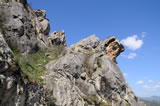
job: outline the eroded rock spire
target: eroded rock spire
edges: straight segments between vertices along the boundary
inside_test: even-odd
[[[117,38],[113,36],[111,37],[109,37],[102,41],[98,41],[100,40],[94,35],[89,36],[91,37],[86,38],[75,44],[74,43],[71,47],[70,46],[71,50],[75,50],[81,52],[87,53],[94,52],[102,52],[108,56],[109,56],[110,59],[116,63],[116,58],[120,53],[124,51],[124,47],[123,46]]]

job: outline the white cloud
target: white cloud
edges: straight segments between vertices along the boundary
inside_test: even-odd
[[[142,86],[142,88],[152,91],[160,90],[160,85],[155,85],[151,86],[146,85]]]
[[[126,55],[121,55],[121,56],[129,59],[133,59],[138,55],[136,53],[132,52],[130,54]]]
[[[145,85],[141,87],[147,89],[152,88],[150,86],[146,85]]]
[[[141,48],[142,44],[143,46],[143,41],[139,39],[136,39],[139,37],[137,35],[133,35],[133,36],[128,37],[125,39],[121,40],[121,43],[126,46],[128,47],[128,49],[132,50],[136,50],[140,48]]]
[[[152,80],[148,80],[149,83],[155,82]]]
[[[135,83],[137,84],[143,84],[145,82],[142,80],[140,80]]]
[[[147,33],[148,32],[142,32],[141,36],[142,38],[146,37]]]
[[[129,59],[134,59],[136,57],[136,53],[131,53],[126,57]]]

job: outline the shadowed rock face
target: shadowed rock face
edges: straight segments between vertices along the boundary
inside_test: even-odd
[[[126,83],[123,75],[116,63],[116,58],[120,53],[124,51],[123,45],[115,37],[111,37],[104,39],[106,40],[101,41],[94,35],[89,36],[88,38],[84,39],[66,49],[66,44],[65,35],[64,31],[59,32],[59,31],[54,32],[50,35],[48,35],[50,27],[49,26],[49,21],[45,18],[46,14],[44,10],[32,10],[27,3],[26,0],[1,0],[0,3],[0,71],[0,106],[145,106],[145,104],[138,99],[135,95],[130,87]],[[50,49],[57,50],[60,55],[56,58],[47,63],[46,68],[42,68],[45,74],[41,76],[44,82],[40,83],[34,83],[30,81],[26,81],[24,70],[19,61],[16,60],[15,55],[15,48],[19,50],[23,60],[23,54],[33,54],[42,49],[46,50]],[[42,58],[45,56],[51,57],[50,53],[43,53],[46,54]],[[62,55],[63,50],[61,49],[65,49],[65,53]],[[38,69],[41,65],[43,64],[38,64]],[[34,68],[30,72],[31,75]]]
[[[0,98],[0,105],[3,106],[14,106],[19,104],[24,105],[25,95],[24,97],[25,93],[24,86],[21,74],[19,68],[19,67],[13,59],[14,57],[11,50],[8,46],[8,45],[3,37],[2,31],[0,29]]]

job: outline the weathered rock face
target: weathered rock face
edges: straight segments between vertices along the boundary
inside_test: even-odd
[[[38,51],[39,49],[48,45],[47,38],[44,36],[48,35],[49,29],[49,23],[45,16],[45,12],[43,11],[38,10],[32,11],[32,10],[29,6],[25,0],[19,0],[21,1],[13,0],[2,0],[0,3],[0,14],[4,14],[0,16],[0,19],[3,26],[3,30],[5,30],[5,38],[8,43],[8,44],[14,46],[11,48],[15,48],[16,47],[20,52],[25,53],[32,53]]]
[[[48,19],[46,19],[46,11],[44,10],[34,10],[34,12],[38,18],[38,20],[40,23],[40,33],[45,34],[43,35],[48,35],[50,30],[50,27]]]
[[[106,54],[112,61],[116,62],[116,58],[120,53],[124,51],[124,47],[123,46],[120,42],[119,40],[114,37],[109,37],[104,40],[100,42],[98,38],[94,35],[91,35],[91,36],[85,39],[84,39],[77,43],[71,46],[70,49],[75,51],[88,53],[92,51],[96,51],[96,52],[100,51]]]
[[[115,37],[111,37],[104,39],[106,40],[101,41],[94,35],[82,40],[66,49],[66,45],[65,35],[64,31],[59,32],[59,31],[54,32],[50,35],[48,35],[50,29],[48,20],[46,18],[46,14],[44,10],[32,10],[28,5],[26,0],[1,0],[0,3],[0,71],[0,106],[146,106],[135,95],[131,89],[126,83],[124,77],[121,72],[116,63],[116,58],[120,53],[124,51],[123,45]],[[24,64],[20,64],[21,61],[16,60],[15,56],[18,50],[21,55],[26,54],[32,53],[39,52],[39,49],[43,49],[47,52],[50,50],[55,50],[56,47],[56,51],[51,51],[55,53],[58,51],[59,56],[55,59],[51,60],[49,63],[47,62],[46,68],[41,68],[45,74],[41,75],[43,81],[42,83],[36,82],[32,82],[26,79],[23,65],[26,65],[24,59],[27,59],[22,57]],[[24,68],[29,69],[29,74],[35,74],[34,78],[37,78],[36,74],[31,72],[36,68],[37,69],[43,65],[39,64],[31,69],[31,63]],[[42,56],[43,59],[46,56],[50,58],[52,56],[48,53],[43,53],[44,55],[40,54],[37,56]],[[39,60],[42,64],[47,61]]]
[[[71,46],[68,50],[67,54],[59,59],[60,60],[50,62],[47,66],[47,75],[45,76],[46,82],[46,89],[52,90],[54,97],[58,100],[54,103],[61,106],[65,105],[68,106],[74,105],[72,106],[83,106],[84,104],[88,105],[109,106],[124,106],[128,105],[133,106],[145,106],[134,94],[127,84],[126,85],[125,80],[120,70],[116,64],[114,62],[110,56],[115,56],[115,57],[120,54],[119,53],[123,51],[124,49],[119,42],[115,37],[112,37],[108,38],[101,42],[98,39],[98,38],[93,35]],[[114,43],[118,43],[116,49],[111,49],[113,50],[110,55],[107,48],[114,45]],[[111,39],[112,38],[115,40],[111,41]],[[61,100],[60,97],[64,97]],[[51,86],[54,85],[56,86]]]

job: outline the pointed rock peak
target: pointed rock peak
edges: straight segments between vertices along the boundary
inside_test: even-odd
[[[72,45],[70,48],[71,50],[85,53],[89,53],[97,51],[102,52],[104,52],[104,54],[108,55],[111,60],[115,62],[116,62],[116,58],[120,53],[124,51],[124,47],[116,37],[112,36],[107,38],[100,42],[98,38],[97,39],[96,35],[93,35],[89,36],[89,37],[82,40],[77,43]]]
[[[82,40],[75,44],[71,45],[71,47],[70,47],[72,50],[86,53],[86,52],[90,52],[96,48],[99,44],[100,40],[99,42],[99,38],[97,38],[95,34],[90,36],[89,37]]]
[[[116,37],[112,36],[113,37],[109,37],[102,41],[99,46],[99,49],[105,52],[109,57],[112,61],[116,62],[116,58],[119,54],[125,50],[124,47]]]

